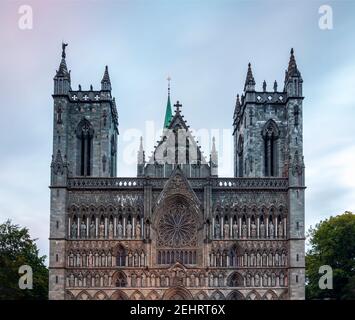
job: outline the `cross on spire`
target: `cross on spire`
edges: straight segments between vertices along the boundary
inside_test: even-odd
[[[176,113],[180,113],[180,109],[182,106],[178,100],[175,105],[174,103],[175,111]]]
[[[168,85],[168,95],[170,98],[170,85],[171,77],[169,76],[167,77]]]

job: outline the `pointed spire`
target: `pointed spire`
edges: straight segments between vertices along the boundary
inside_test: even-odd
[[[276,91],[277,93],[277,89],[278,85],[276,80],[275,79],[273,87],[275,93]]]
[[[59,68],[56,74],[56,77],[65,77],[70,78],[70,74],[68,71],[65,58],[66,58],[65,48],[69,45],[68,44],[63,42],[62,45],[62,52],[61,57],[62,57]]]
[[[263,82],[263,92],[266,92],[266,89],[267,85],[265,79]]]
[[[140,143],[138,153],[138,164],[143,164],[145,161],[145,155],[143,147],[143,138],[141,135],[140,139]]]
[[[111,91],[111,83],[109,74],[108,70],[108,66],[106,64],[103,77],[101,81],[101,90],[104,91]]]
[[[238,93],[237,95],[235,107],[234,116],[236,119],[237,114],[240,112],[241,106],[239,95]]]
[[[248,65],[248,69],[245,84],[244,91],[254,91],[255,87],[255,82],[252,71],[251,67],[251,63],[249,61]]]
[[[300,76],[300,73],[297,67],[297,64],[295,59],[294,52],[293,48],[291,48],[290,55],[289,66],[288,64],[287,75],[289,77],[296,77]]]
[[[70,89],[71,91],[71,79],[70,72],[67,67],[65,58],[66,58],[65,48],[69,45],[63,42],[62,44],[62,48],[61,61],[58,69],[54,78],[54,94],[67,94]]]
[[[217,176],[218,174],[218,154],[216,148],[215,141],[215,137],[213,137],[212,140],[212,148],[210,156],[210,160],[211,174],[213,176]]]
[[[168,83],[168,96],[166,108],[164,123],[164,128],[168,128],[172,118],[172,111],[170,97],[170,83],[171,79],[169,75],[167,79]]]

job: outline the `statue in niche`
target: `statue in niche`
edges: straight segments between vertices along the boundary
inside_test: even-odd
[[[80,234],[81,238],[86,238],[86,232],[87,228],[85,223],[86,222],[82,221],[80,227]]]
[[[108,234],[110,240],[111,239],[113,238],[114,228],[113,223],[114,222],[110,221],[109,226],[109,230]]]
[[[101,221],[99,228],[99,232],[100,238],[104,238],[105,236],[105,225],[103,221]]]
[[[224,237],[225,239],[229,239],[229,232],[230,228],[229,227],[229,223],[225,223],[224,226]]]
[[[238,238],[238,226],[236,221],[234,221],[233,228],[233,237],[234,239]]]
[[[150,224],[148,219],[145,225],[145,231],[147,232],[145,232],[147,240],[148,239],[150,239]]]
[[[90,250],[88,261],[89,266],[93,266],[93,256],[91,251]]]
[[[250,227],[251,229],[251,236],[252,238],[256,238],[257,234],[257,227],[254,221],[253,220]]]
[[[92,219],[90,226],[90,238],[95,238],[96,235],[95,234],[96,229],[94,221]]]
[[[263,221],[261,221],[260,228],[260,238],[265,238],[265,225]]]
[[[216,221],[215,226],[215,238],[219,239],[220,237],[220,225],[218,221]]]
[[[271,220],[269,222],[269,237],[272,238],[274,237],[274,226]]]
[[[132,225],[130,221],[127,222],[126,230],[127,234],[126,233],[127,238],[132,238]]]
[[[119,221],[117,227],[117,235],[119,239],[122,238],[123,234],[123,227],[121,221]]]
[[[135,228],[135,234],[137,239],[140,239],[141,237],[141,226],[139,221],[138,220]]]
[[[242,225],[242,236],[243,238],[247,238],[247,227],[245,221],[244,221]]]
[[[72,238],[76,238],[77,236],[77,226],[78,228],[76,221],[74,220],[71,227],[71,236]]]
[[[283,228],[282,221],[280,221],[278,225],[278,237],[281,238],[283,237]]]

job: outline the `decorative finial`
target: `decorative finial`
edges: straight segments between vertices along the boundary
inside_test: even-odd
[[[80,92],[82,89],[80,83],[78,86]]]
[[[180,113],[180,109],[182,106],[178,100],[175,105],[174,104],[175,110],[177,113]]]
[[[62,58],[65,58],[66,56],[65,50],[66,46],[69,46],[67,45],[69,44],[62,42]]]
[[[93,91],[93,87],[94,86],[90,85],[90,91]]]
[[[266,92],[266,89],[267,85],[265,79],[263,82],[263,92]]]
[[[274,87],[273,85],[274,91],[275,92],[277,92],[277,87],[278,85],[276,79],[274,82]]]
[[[168,85],[168,95],[170,98],[170,85],[171,77],[169,76],[167,77]]]
[[[292,56],[294,53],[294,49],[292,47],[290,53]]]

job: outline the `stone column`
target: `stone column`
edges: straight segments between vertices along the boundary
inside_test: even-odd
[[[239,230],[239,234],[238,232],[239,238],[243,237],[241,235],[242,230],[241,232],[242,228],[241,229],[242,224],[242,219],[243,218],[239,217],[239,225],[238,223]]]
[[[268,238],[269,232],[269,217],[266,217],[266,222],[265,226],[266,230],[266,238]]]
[[[127,237],[126,236],[126,218],[124,215],[123,220],[123,238]]]
[[[250,220],[251,220],[249,216],[247,219],[247,236],[249,239],[251,235],[250,234]]]
[[[223,239],[224,239],[224,218],[225,217],[221,216],[221,220],[219,221],[221,221],[220,228],[220,238]]]
[[[260,229],[259,231],[260,225],[260,218],[258,215],[257,220],[257,238],[259,238],[260,234]]]
[[[229,238],[232,239],[233,237],[233,218],[231,215],[229,225]]]
[[[144,240],[144,223],[143,219],[144,221],[143,216],[140,221],[141,221],[141,236],[140,234],[142,240],[143,238]]]
[[[89,238],[90,225],[89,220],[90,220],[88,216],[87,218],[87,222],[86,225],[87,223],[86,233],[86,237]]]
[[[113,225],[114,229],[114,235],[113,235],[115,239],[117,236],[117,217],[114,217]]]
[[[81,238],[80,237],[80,225],[81,221],[80,223],[80,218],[78,215],[77,222],[77,239]]]
[[[132,239],[135,239],[135,218],[136,217],[132,216]]]
[[[212,239],[216,238],[215,237],[215,232],[214,234],[215,230],[215,219],[216,218],[212,217],[212,233],[211,233],[212,235]]]
[[[68,237],[66,238],[71,238],[71,219],[72,218],[68,217]]]
[[[108,238],[108,219],[106,216],[104,222],[105,223],[104,234],[104,238]]]
[[[285,216],[283,220],[284,220],[284,233],[283,231],[284,235],[284,238],[287,238],[287,219]]]
[[[96,236],[97,239],[98,237],[98,232],[99,222],[99,218],[97,217],[95,219],[96,221],[95,222],[96,226],[95,230]]]

